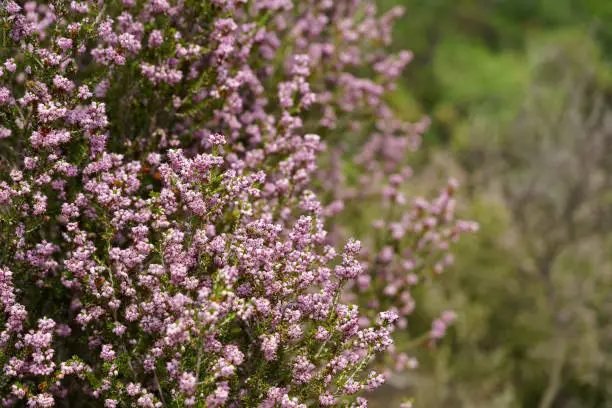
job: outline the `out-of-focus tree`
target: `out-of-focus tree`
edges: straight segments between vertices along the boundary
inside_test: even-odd
[[[435,350],[424,350],[420,370],[394,380],[397,389],[414,388],[418,407],[519,407],[560,408],[612,406],[612,346],[612,297],[609,290],[612,280],[612,103],[609,71],[598,47],[588,33],[572,30],[534,38],[528,46],[524,69],[528,76],[503,103],[495,107],[496,96],[483,97],[478,113],[471,115],[455,128],[453,143],[459,165],[465,169],[471,205],[464,210],[481,225],[480,233],[460,245],[457,263],[452,271],[446,274],[437,296],[427,295],[432,305],[449,301],[460,314],[450,339]],[[452,161],[447,155],[436,162],[447,166]]]
[[[503,84],[520,88],[523,72],[520,66],[522,56],[531,37],[554,30],[591,27],[595,38],[610,59],[612,55],[612,25],[606,24],[612,17],[612,3],[608,0],[377,0],[384,7],[402,6],[406,8],[405,17],[396,27],[397,35],[395,45],[398,49],[412,49],[415,55],[415,59],[404,75],[404,88],[399,89],[397,99],[408,110],[416,109],[433,114],[435,119],[429,137],[430,143],[450,140],[458,121],[474,113],[474,104],[478,104],[483,93],[496,96],[499,103],[506,104],[506,97],[515,94]],[[452,90],[458,87],[469,89],[476,98],[472,100],[463,98],[458,99]],[[491,74],[504,81],[498,82],[491,79]],[[454,80],[458,74],[461,80]]]
[[[599,58],[596,47],[584,37],[573,33],[559,38],[557,43],[536,44],[532,50],[533,78],[520,111],[501,136],[497,145],[473,145],[472,150],[484,149],[479,156],[488,158],[485,165],[475,163],[474,176],[482,179],[481,185],[497,183],[509,212],[516,239],[516,249],[519,260],[516,277],[534,290],[532,313],[541,319],[524,319],[535,330],[541,330],[544,336],[525,350],[528,360],[542,362],[545,386],[541,382],[543,376],[525,368],[519,371],[525,379],[535,377],[536,381],[521,383],[521,392],[528,398],[539,398],[538,407],[571,406],[578,388],[594,398],[610,399],[609,390],[604,385],[612,373],[608,362],[610,328],[608,324],[611,301],[606,299],[612,276],[607,246],[612,228],[612,114]],[[591,405],[589,401],[580,401],[579,406]]]

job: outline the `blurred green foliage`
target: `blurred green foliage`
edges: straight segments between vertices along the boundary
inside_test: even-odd
[[[438,167],[433,157],[443,152],[444,167],[459,166],[465,186],[461,205],[462,217],[479,221],[482,230],[458,244],[455,267],[428,291],[423,308],[416,313],[436,315],[442,307],[452,306],[459,314],[457,324],[437,349],[414,351],[422,363],[419,370],[393,378],[390,389],[379,396],[383,406],[405,395],[415,395],[415,407],[562,408],[612,407],[612,247],[612,229],[607,225],[612,189],[612,165],[606,157],[612,145],[612,44],[612,0],[378,0],[383,10],[401,4],[406,10],[405,16],[397,25],[395,48],[412,50],[416,56],[404,75],[401,85],[389,102],[410,121],[428,113],[434,121],[424,141],[429,165],[418,155],[418,167]],[[457,176],[456,169],[446,172]]]
[[[425,112],[436,119],[429,135],[430,142],[447,142],[461,119],[482,110],[508,109],[516,103],[528,80],[528,44],[535,38],[564,30],[591,32],[608,61],[612,61],[612,2],[608,0],[378,0],[383,10],[399,5],[405,8],[405,17],[396,25],[395,48],[413,50],[415,58],[406,71],[400,93],[407,94],[395,98],[397,108],[405,110],[408,118]]]

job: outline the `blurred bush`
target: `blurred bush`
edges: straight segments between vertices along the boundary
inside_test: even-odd
[[[525,80],[525,66],[526,48],[531,38],[552,32],[570,29],[589,30],[608,59],[612,56],[612,26],[606,23],[612,20],[612,3],[608,0],[377,0],[384,9],[402,5],[406,10],[405,18],[396,26],[395,48],[413,50],[415,58],[404,76],[404,86],[401,92],[409,93],[415,102],[416,110],[435,114],[437,119],[430,134],[431,141],[442,142],[448,141],[456,125],[455,119],[471,114],[474,104],[482,104],[484,95],[488,96],[487,102],[501,105],[514,98]]]
[[[396,95],[397,105],[409,117],[424,111],[434,113],[434,124],[429,134],[429,159],[418,158],[424,186],[432,174],[457,172],[443,170],[456,165],[464,170],[463,217],[479,221],[481,232],[460,243],[453,271],[446,272],[438,288],[432,288],[421,312],[435,315],[441,306],[450,304],[458,313],[457,324],[445,341],[435,349],[419,349],[420,369],[393,379],[390,389],[381,393],[382,406],[408,392],[415,395],[415,407],[504,407],[572,408],[612,406],[612,297],[608,295],[612,277],[612,69],[612,27],[601,24],[612,19],[612,1],[531,0],[493,1],[402,1],[381,0],[382,5],[403,4],[408,11],[398,37],[406,40],[397,47],[413,49],[416,58]]]

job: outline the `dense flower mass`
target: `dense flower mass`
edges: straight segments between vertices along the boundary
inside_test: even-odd
[[[374,371],[378,355],[393,351],[392,331],[405,326],[414,306],[410,291],[430,270],[439,273],[449,262],[448,245],[473,224],[453,219],[453,183],[433,201],[407,199],[399,188],[410,175],[403,163],[406,151],[415,148],[426,123],[408,124],[395,119],[383,100],[411,54],[386,55],[396,10],[378,18],[373,4],[359,0],[185,0],[33,1],[20,5],[9,0],[1,8],[0,97],[0,228],[3,244],[0,254],[0,401],[4,406],[197,407],[249,407],[366,406],[362,393],[380,387],[387,375]],[[355,195],[355,189],[390,208],[388,218],[375,223],[381,238],[361,248],[359,241],[325,231],[339,222],[334,218]],[[364,176],[354,186],[335,171],[347,159],[362,167]],[[429,337],[439,338],[453,317],[447,313],[434,323]],[[343,146],[346,137],[354,138],[354,147]],[[329,165],[317,166],[323,156]]]

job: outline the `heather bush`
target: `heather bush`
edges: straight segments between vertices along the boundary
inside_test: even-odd
[[[1,232],[0,399],[5,406],[47,407],[51,406],[158,407],[164,406],[249,407],[366,406],[362,393],[380,387],[388,374],[379,369],[386,352],[402,353],[392,345],[392,331],[407,328],[407,317],[414,310],[411,288],[449,264],[448,245],[474,224],[453,219],[453,182],[435,200],[408,200],[400,187],[411,176],[404,155],[416,146],[427,123],[407,124],[396,119],[384,99],[411,54],[387,55],[391,23],[398,10],[377,18],[375,7],[364,1],[215,0],[211,1],[62,1],[5,3],[0,11],[2,38],[0,77],[0,224]],[[375,221],[376,238],[360,242],[349,237],[341,215],[346,200],[354,212],[361,202],[378,203],[383,215]],[[442,336],[453,315],[445,312],[423,336],[434,340]],[[349,180],[337,169],[353,161],[360,176]],[[400,353],[396,369],[408,365],[408,356]]]

